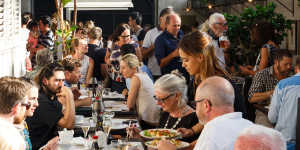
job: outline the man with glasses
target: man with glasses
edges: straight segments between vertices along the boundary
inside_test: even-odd
[[[37,149],[46,144],[49,140],[58,135],[57,133],[58,129],[57,126],[64,128],[72,129],[74,121],[75,113],[75,109],[72,91],[64,86],[64,79],[65,81],[64,71],[63,67],[57,63],[51,63],[44,67],[37,76],[36,81],[40,88],[38,97],[39,105],[36,109],[33,117],[27,118],[26,120],[28,124],[30,135],[30,139],[32,143],[32,149],[36,150]]]
[[[25,148],[25,144],[24,140],[16,128],[14,127],[13,122],[15,117],[24,114],[27,106],[28,106],[28,97],[26,96],[27,90],[27,88],[25,84],[17,79],[13,77],[4,77],[0,78],[0,149],[3,150],[11,149],[14,150],[24,150]]]
[[[224,52],[226,52],[230,45],[229,41],[220,39],[220,37],[224,36],[224,31],[225,33],[228,29],[227,21],[226,20],[223,14],[217,13],[215,13],[211,15],[208,20],[208,26],[209,28],[207,32],[209,36],[210,36],[215,49],[215,54],[218,59],[219,63],[219,65],[225,69],[226,65],[225,59]]]
[[[232,150],[234,146],[234,143],[239,134],[244,128],[248,127],[254,123],[249,121],[242,118],[242,112],[234,112],[233,103],[234,105],[234,90],[230,82],[223,78],[214,76],[206,79],[201,83],[197,89],[194,103],[196,103],[196,113],[198,117],[200,123],[204,125],[204,127],[193,150]],[[159,150],[165,150],[176,149],[175,146],[165,141],[159,142]]]

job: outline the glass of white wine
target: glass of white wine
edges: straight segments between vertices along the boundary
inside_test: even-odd
[[[107,136],[108,138],[109,134],[109,133],[112,127],[112,122],[110,118],[106,117],[104,117],[103,124],[103,129]]]

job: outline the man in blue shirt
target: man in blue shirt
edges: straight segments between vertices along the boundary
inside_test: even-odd
[[[281,80],[277,85],[274,91],[274,93],[272,97],[270,108],[268,114],[269,121],[276,124],[275,129],[281,132],[288,143],[288,147],[291,145],[295,146],[296,135],[296,131],[297,111],[298,99],[300,96],[300,57],[298,56],[296,60],[296,66],[294,67],[295,71],[296,74],[294,76]]]
[[[182,64],[180,60],[178,51],[177,46],[179,42],[183,35],[183,31],[180,31],[181,23],[181,19],[178,14],[173,13],[166,17],[166,30],[160,35],[159,35],[155,41],[155,55],[161,68],[162,74],[170,73],[173,70],[177,69],[181,72],[187,72],[182,68]]]

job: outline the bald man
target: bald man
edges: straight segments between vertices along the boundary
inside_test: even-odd
[[[281,133],[271,128],[266,127],[259,125],[254,124],[247,128],[243,130],[237,139],[234,146],[234,150],[286,150],[286,144],[284,139]]]
[[[237,138],[239,134],[243,129],[248,127],[254,123],[249,121],[242,118],[242,112],[234,112],[233,103],[234,105],[234,90],[230,82],[223,78],[214,76],[206,79],[201,83],[197,89],[194,103],[196,103],[196,113],[198,117],[200,123],[204,125],[204,127],[200,136],[198,139],[194,150],[232,150],[234,146],[234,143]],[[160,141],[158,150],[176,150],[175,146],[166,141]]]

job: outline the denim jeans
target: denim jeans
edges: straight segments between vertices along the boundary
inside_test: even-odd
[[[287,150],[295,150],[296,146],[296,142],[294,141],[290,141],[288,142],[287,143]]]

